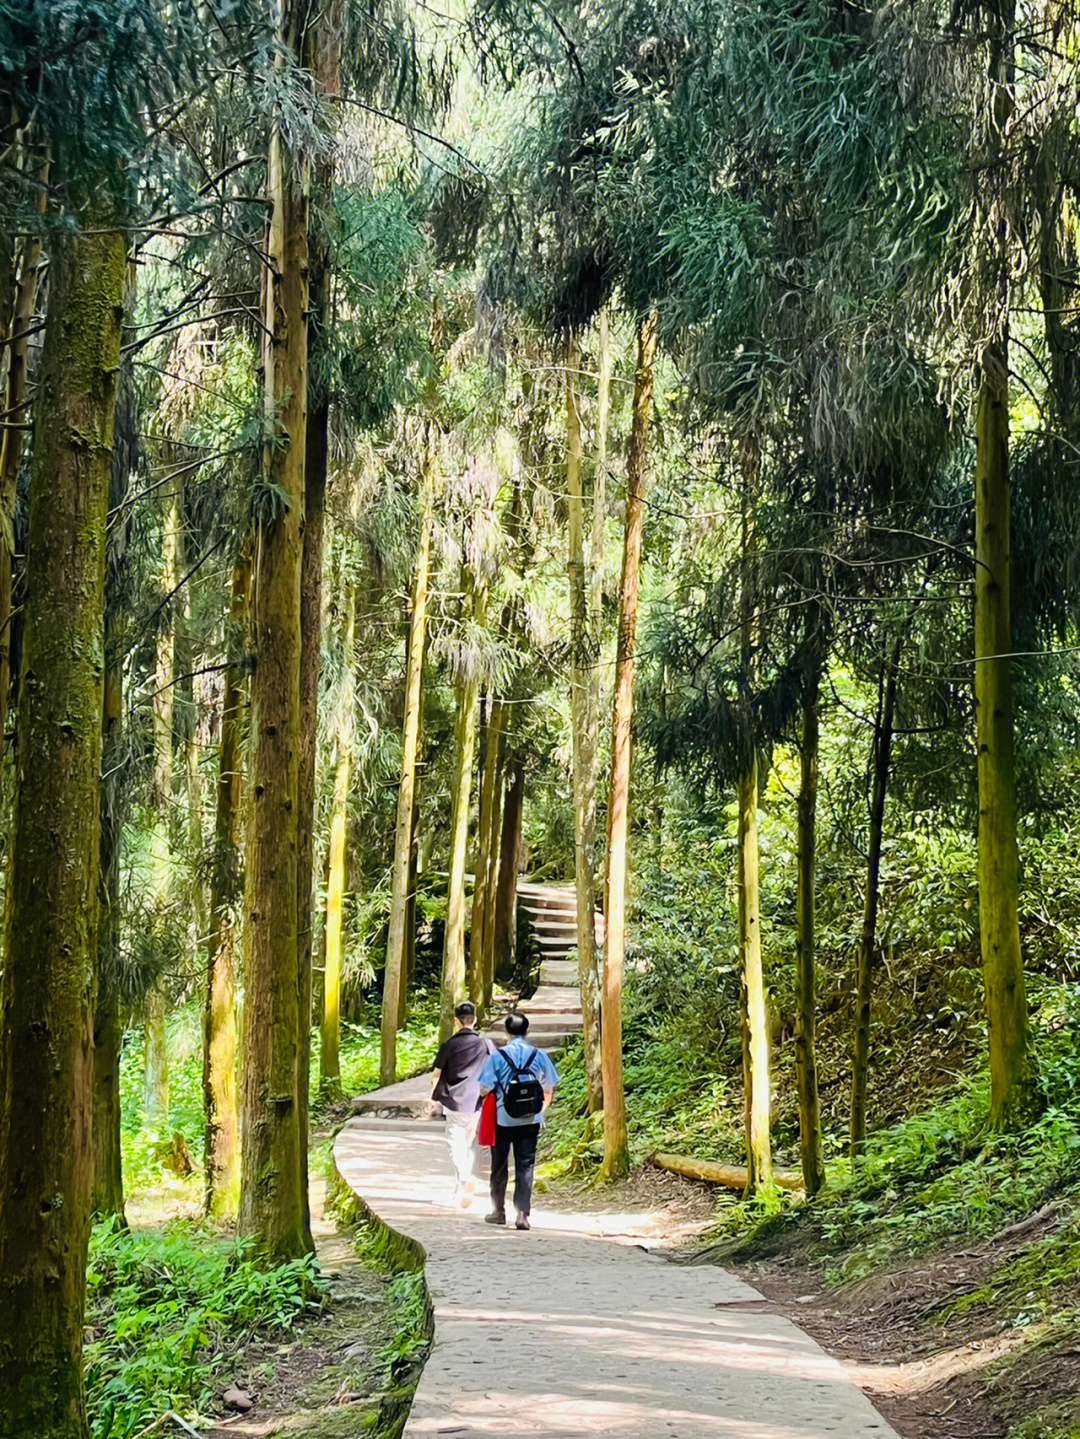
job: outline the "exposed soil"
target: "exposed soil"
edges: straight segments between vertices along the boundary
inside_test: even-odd
[[[833,1289],[825,1288],[824,1263],[800,1258],[773,1259],[731,1266],[842,1362],[903,1439],[1003,1439],[1014,1425],[1047,1406],[1077,1399],[1077,1359],[1080,1354],[1080,1281],[1074,1293],[1055,1290],[1057,1322],[1028,1323],[983,1305],[964,1312],[942,1312],[950,1303],[981,1288],[1004,1263],[1059,1227],[1066,1216],[1051,1209],[988,1240],[938,1252],[889,1271]]]

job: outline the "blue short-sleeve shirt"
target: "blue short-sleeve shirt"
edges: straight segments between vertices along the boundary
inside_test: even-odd
[[[530,1074],[539,1080],[544,1090],[554,1089],[559,1084],[559,1076],[553,1063],[546,1053],[532,1045],[526,1036],[511,1039],[504,1048],[489,1056],[479,1077],[479,1085],[483,1091],[495,1090],[497,1095],[497,1125],[505,1127],[518,1127],[544,1122],[544,1116],[517,1118],[507,1115],[503,1105],[504,1087],[512,1077],[510,1066],[501,1059],[504,1053],[521,1069],[522,1075]]]

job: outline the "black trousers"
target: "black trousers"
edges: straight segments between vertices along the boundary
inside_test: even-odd
[[[536,1154],[541,1125],[496,1126],[496,1142],[492,1150],[490,1190],[494,1211],[504,1213],[509,1170],[509,1155],[513,1149],[515,1171],[514,1204],[519,1213],[529,1215]]]

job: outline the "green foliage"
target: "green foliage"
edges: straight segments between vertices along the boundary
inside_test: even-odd
[[[162,1231],[134,1232],[111,1225],[98,1226],[92,1238],[87,1282],[89,1339],[85,1352],[87,1402],[94,1439],[130,1439],[168,1408],[194,1417],[209,1406],[235,1352],[255,1335],[286,1335],[306,1312],[319,1305],[322,1288],[313,1259],[306,1258],[267,1272],[250,1260],[246,1243],[215,1239],[191,1225],[178,1224]]]

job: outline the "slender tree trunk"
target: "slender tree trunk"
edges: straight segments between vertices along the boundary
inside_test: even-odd
[[[420,790],[422,779],[423,734],[421,728],[414,793],[406,893],[405,922],[405,945],[402,981],[399,987],[398,1030],[402,1029],[407,1021],[409,995],[415,978],[417,891],[420,855]]]
[[[353,740],[353,716],[355,708],[355,652],[356,590],[349,588],[342,641],[343,655],[342,675],[337,708],[335,781],[330,836],[325,927],[324,995],[320,1058],[320,1091],[325,1097],[336,1098],[341,1092],[339,1051],[343,949],[343,905],[346,883],[348,797],[351,783]]]
[[[873,775],[868,837],[866,886],[863,918],[857,961],[855,1026],[852,1065],[852,1085],[850,1131],[850,1154],[853,1162],[863,1153],[866,1135],[867,1080],[870,1038],[872,981],[880,884],[880,865],[893,732],[900,642],[896,640],[883,667],[873,739],[872,765]]]
[[[796,901],[797,1007],[795,1034],[795,1061],[799,1106],[800,1153],[806,1194],[813,1195],[823,1187],[825,1176],[816,1054],[816,950],[815,927],[816,856],[816,818],[818,787],[820,662],[816,655],[811,661],[804,681],[800,757],[800,785],[797,804],[797,897]]]
[[[29,343],[39,286],[42,247],[39,234],[31,233],[24,239],[12,312],[10,295],[4,296],[5,285],[0,280],[0,307],[4,308],[0,327],[6,327],[10,312],[12,341],[7,348],[8,371],[4,410],[8,422],[0,440],[0,759],[3,754],[6,738],[11,679],[12,570],[16,486],[23,445],[23,431],[18,427],[26,422],[29,411],[27,403]],[[48,165],[46,161],[39,174],[38,209],[43,214],[47,193]],[[8,269],[3,257],[12,254],[8,241],[0,239],[0,272]],[[0,332],[0,344],[7,337]]]
[[[590,596],[585,555],[581,428],[576,383],[578,356],[575,344],[568,340],[565,359],[565,390],[567,445],[568,565],[571,619],[571,691],[578,976],[582,1003],[587,1108],[593,1113],[603,1106],[603,1094],[595,933],[595,881],[594,858],[596,803],[596,730],[599,718],[598,697],[594,683],[599,657],[598,615],[590,615]]]
[[[248,954],[243,1039],[242,1167],[239,1231],[254,1236],[259,1255],[273,1263],[311,1252],[300,1077],[301,1001],[298,967],[298,891],[301,614],[300,597],[307,405],[308,220],[307,177],[303,159],[291,151],[276,123],[270,141],[266,179],[270,205],[263,344],[266,422],[277,434],[264,450],[265,500],[258,522],[253,574],[254,666],[251,685],[253,747],[247,865]],[[284,38],[287,48],[296,51],[295,16],[290,13]]]
[[[91,1128],[93,1071],[92,996],[96,963],[103,695],[103,604],[107,514],[127,262],[124,235],[103,227],[79,235],[57,232],[51,255],[50,295],[35,429],[27,556],[27,593],[11,857],[8,878],[0,1042],[0,1432],[4,1439],[88,1439],[81,1372],[85,1271],[94,1160]]]
[[[495,763],[495,792],[492,797],[492,825],[488,842],[488,869],[485,881],[485,903],[483,907],[482,967],[483,973],[483,1009],[488,1013],[495,993],[495,905],[499,890],[499,861],[502,845],[503,779],[506,773],[506,729],[509,723],[509,705],[504,701],[497,701],[495,707],[498,712],[498,734],[499,748]]]
[[[760,860],[758,822],[758,760],[755,752],[748,772],[739,779],[739,924],[744,1011],[746,1018],[746,1071],[750,1082],[747,1091],[747,1196],[769,1190],[774,1185],[771,1146],[771,1094],[768,1007],[763,972],[760,924]]]
[[[236,911],[241,898],[240,855],[242,831],[243,741],[246,668],[250,647],[251,560],[246,548],[235,563],[227,642],[228,663],[222,700],[213,864],[211,871],[207,978],[204,1015],[205,1209],[212,1216],[234,1218],[238,1211],[240,1176],[239,1124],[237,1106],[237,1063],[236,972],[237,938]]]
[[[163,936],[168,932],[169,911],[173,903],[173,838],[175,826],[173,770],[177,634],[180,605],[175,591],[180,579],[181,540],[183,531],[181,493],[178,486],[170,493],[163,537],[163,585],[167,603],[167,619],[158,640],[153,707],[154,765],[153,792],[156,817],[151,842],[155,902]],[[159,976],[145,997],[144,1042],[144,1113],[151,1125],[166,1125],[169,1117],[169,1074],[166,1019],[169,1007],[165,976]]]
[[[1004,158],[1005,136],[1015,107],[1014,4],[1007,0],[994,13],[990,46],[990,112],[988,116],[988,216],[994,240],[992,283],[993,333],[981,356],[976,422],[975,531],[975,679],[979,801],[978,864],[980,936],[986,996],[991,1080],[991,1127],[1006,1131],[1021,1129],[1039,1109],[1038,1075],[1031,1041],[1019,925],[1019,870],[1016,819],[1015,744],[1012,684],[1010,590],[1009,363],[1009,271],[1010,227],[1007,165]]]
[[[420,489],[420,528],[411,601],[403,728],[401,780],[399,786],[391,892],[391,905],[383,993],[380,1062],[380,1076],[383,1086],[395,1082],[397,1033],[402,1016],[403,972],[407,944],[406,931],[411,888],[409,878],[417,794],[417,775],[423,696],[423,666],[426,643],[427,602],[434,510],[435,473],[437,462],[437,440],[429,421]]]
[[[495,906],[495,936],[496,976],[512,970],[516,957],[517,903],[517,885],[519,880],[524,791],[524,766],[518,758],[508,764],[508,778],[505,789],[500,858]]]
[[[505,707],[501,701],[493,698],[491,702],[485,749],[481,771],[477,857],[470,939],[470,958],[468,980],[470,996],[482,1012],[491,998],[487,974],[488,938],[494,903],[493,858],[497,865],[498,823],[498,786],[502,754],[503,729],[505,724]]]
[[[457,711],[455,725],[455,762],[451,793],[451,843],[447,909],[441,988],[440,1037],[444,1039],[453,1031],[453,1008],[466,997],[465,916],[465,877],[468,843],[468,827],[479,693],[479,678],[463,676],[457,683]],[[475,622],[482,624],[486,608],[486,599],[482,591],[476,591],[473,604]]]
[[[624,959],[632,713],[644,498],[648,475],[648,439],[652,410],[658,323],[654,312],[640,322],[631,432],[627,466],[627,487],[612,728],[612,745],[607,832],[607,865],[605,879],[605,958],[602,1015],[602,1065],[604,1108],[604,1155],[600,1173],[606,1180],[628,1171],[629,1160],[622,1054],[622,996]]]

